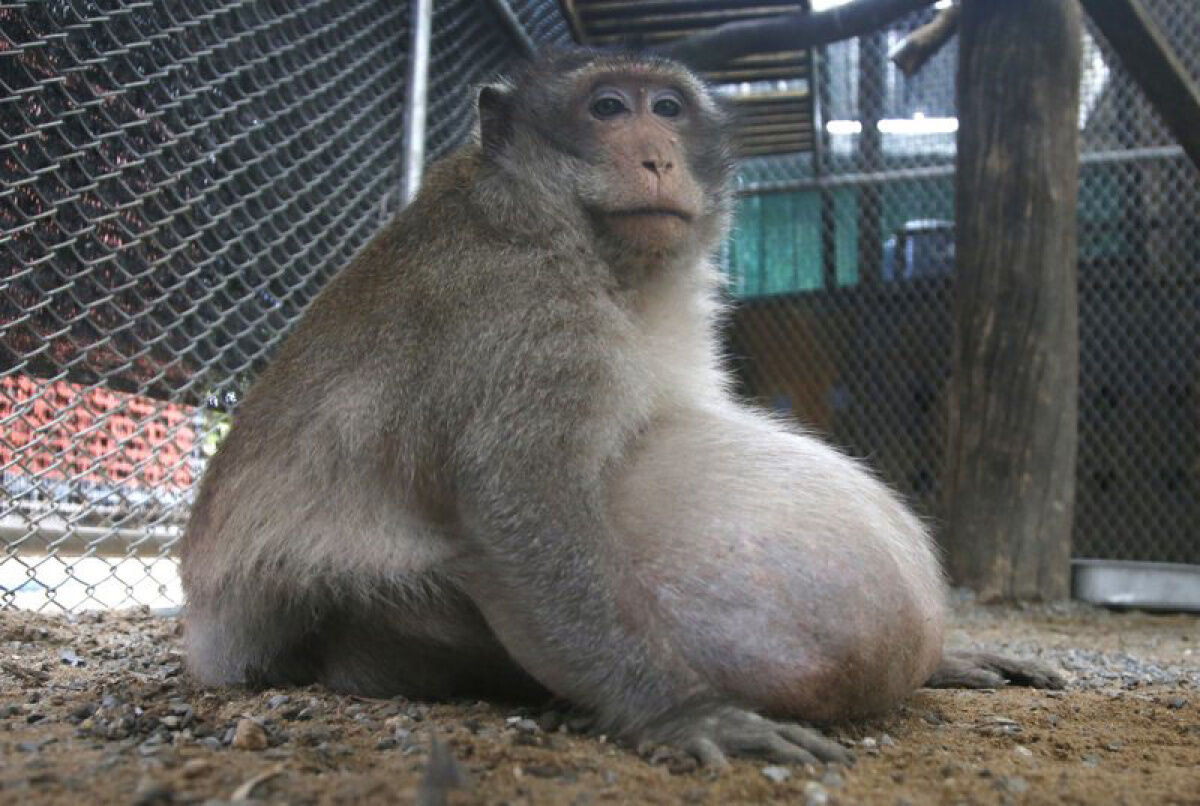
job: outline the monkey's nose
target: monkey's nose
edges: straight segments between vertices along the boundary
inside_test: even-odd
[[[647,170],[657,176],[661,176],[669,172],[673,167],[673,162],[662,160],[646,160],[641,163]]]

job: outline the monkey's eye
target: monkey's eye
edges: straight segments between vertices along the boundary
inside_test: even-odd
[[[668,118],[674,118],[682,114],[683,106],[681,102],[678,98],[671,96],[666,96],[655,100],[652,106],[652,110],[657,116]]]
[[[593,116],[600,120],[610,119],[625,112],[628,108],[622,99],[614,95],[604,95],[593,101],[590,107],[590,110]]]

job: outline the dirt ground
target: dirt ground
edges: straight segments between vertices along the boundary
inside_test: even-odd
[[[555,713],[478,703],[438,704],[357,699],[314,688],[257,692],[198,689],[183,672],[177,620],[145,613],[87,614],[72,618],[0,610],[0,804],[69,804],[274,803],[289,804],[414,803],[522,804],[669,803],[925,804],[932,803],[1200,804],[1200,617],[1099,611],[1072,604],[1021,610],[983,608],[964,602],[957,605],[951,644],[1040,657],[1072,679],[1067,691],[921,691],[887,719],[832,727],[828,733],[853,747],[859,761],[851,768],[785,768],[742,760],[720,777],[696,768],[689,760],[661,752],[646,760],[601,738],[573,734]]]

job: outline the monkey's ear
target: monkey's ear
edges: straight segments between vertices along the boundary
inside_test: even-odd
[[[480,128],[480,142],[485,153],[492,154],[496,153],[508,142],[512,128],[512,110],[514,91],[512,85],[505,83],[482,86],[478,98],[478,112]]]

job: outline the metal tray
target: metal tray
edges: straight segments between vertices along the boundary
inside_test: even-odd
[[[1084,559],[1072,560],[1074,597],[1080,600],[1101,605],[1155,610],[1192,611],[1200,612],[1200,565]]]

